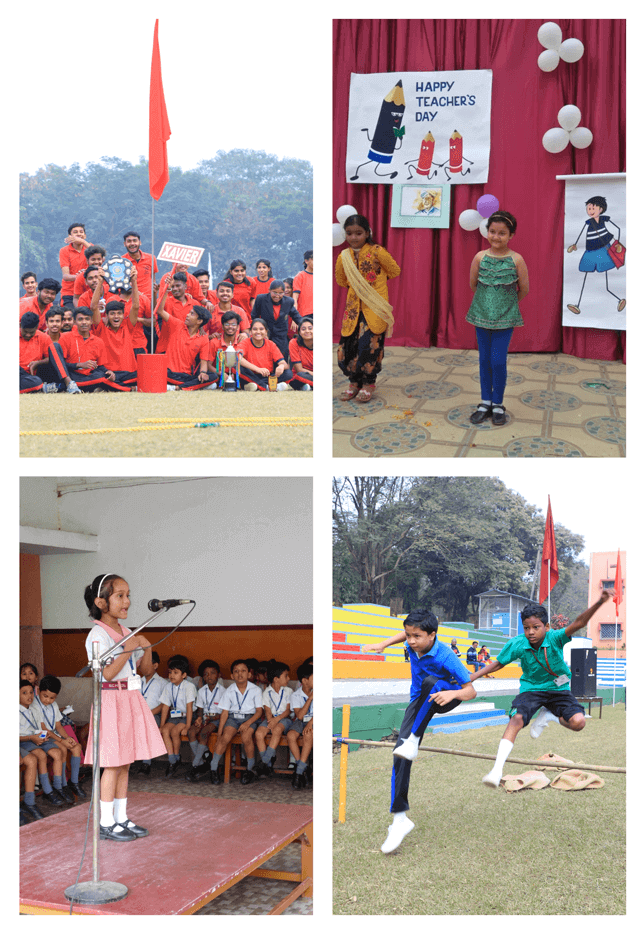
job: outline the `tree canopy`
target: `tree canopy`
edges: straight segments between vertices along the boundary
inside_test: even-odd
[[[543,539],[545,519],[541,511],[494,477],[440,477],[426,478],[346,477],[334,479],[333,515],[334,521],[334,598],[340,602],[388,603],[392,597],[403,597],[405,612],[421,605],[437,610],[444,620],[465,620],[478,610],[476,595],[494,588],[530,597],[539,547]],[[586,566],[577,559],[583,547],[583,538],[560,525],[555,528],[560,577],[552,593],[553,611],[574,617],[586,607],[587,587],[577,587],[578,581],[587,583]],[[533,596],[538,599],[538,582]]]
[[[190,171],[170,166],[170,179],[155,209],[155,249],[157,253],[164,240],[204,247],[202,264],[207,267],[207,253],[211,253],[214,280],[224,278],[232,259],[242,259],[247,265],[249,275],[255,275],[254,264],[260,258],[270,259],[276,277],[294,276],[302,267],[303,253],[312,247],[312,167],[308,161],[280,158],[263,152],[239,149],[217,154]],[[85,224],[88,240],[106,248],[107,255],[124,253],[123,234],[132,229],[141,234],[143,251],[151,252],[151,197],[149,193],[147,160],[141,158],[137,166],[115,157],[103,157],[99,162],[65,167],[49,164],[32,174],[20,175],[20,269],[36,271],[37,278],[59,275],[58,254],[71,223],[77,221]]]

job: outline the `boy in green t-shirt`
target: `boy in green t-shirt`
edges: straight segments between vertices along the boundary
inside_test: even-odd
[[[573,731],[581,731],[585,725],[584,709],[570,691],[571,672],[563,658],[563,646],[571,640],[572,635],[585,626],[592,616],[611,596],[604,590],[598,601],[580,615],[565,629],[550,631],[547,610],[539,604],[528,604],[521,612],[523,633],[510,640],[503,648],[495,661],[470,676],[470,683],[499,669],[519,658],[523,672],[520,682],[520,692],[514,700],[512,707],[514,713],[500,741],[496,760],[492,769],[481,781],[494,789],[499,786],[505,762],[513,747],[516,736],[530,721],[540,707],[540,712],[531,725],[530,733],[533,738],[538,738],[545,727],[551,722],[556,722]]]

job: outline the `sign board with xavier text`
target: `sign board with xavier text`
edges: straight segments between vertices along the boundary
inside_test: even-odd
[[[178,263],[188,265],[197,265],[199,262],[204,252],[204,248],[201,248],[168,242],[164,242],[157,258],[158,260],[162,260],[173,263]]]

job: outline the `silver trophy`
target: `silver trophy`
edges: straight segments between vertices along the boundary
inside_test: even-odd
[[[131,273],[133,269],[133,265],[130,260],[115,254],[101,266],[106,275],[105,278],[110,292],[114,293],[123,292],[129,292],[131,289]]]

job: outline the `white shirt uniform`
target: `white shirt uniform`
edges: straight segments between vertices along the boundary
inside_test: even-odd
[[[202,711],[203,717],[210,717],[219,716],[223,710],[220,705],[226,689],[218,682],[212,692],[206,684],[198,692],[196,706]]]
[[[182,715],[186,716],[187,710],[187,703],[196,701],[197,693],[195,686],[189,680],[185,679],[178,686],[169,681],[165,684],[159,703],[168,705],[170,709],[177,709],[181,711]]]
[[[19,736],[32,736],[41,732],[41,726],[32,710],[33,703],[30,708],[19,704]]]
[[[308,698],[302,688],[298,688],[292,695],[290,699],[290,705],[292,712],[293,718],[295,715],[294,711],[303,707]],[[307,713],[303,718],[303,722],[307,722],[313,718],[313,699]]]
[[[269,707],[273,716],[278,716],[282,715],[290,703],[290,699],[293,692],[291,688],[286,686],[279,691],[275,691],[271,685],[263,691],[263,708]]]
[[[148,679],[145,677],[142,678],[142,685],[141,692],[150,709],[153,709],[161,703],[160,699],[164,689],[169,682],[156,673]]]
[[[226,690],[220,703],[221,710],[228,710],[232,716],[238,717],[242,717],[255,714],[258,707],[262,707],[262,694],[259,687],[249,682],[243,695],[234,681]]]
[[[41,731],[41,723],[45,724],[45,728],[55,733],[55,724],[61,721],[61,714],[57,702],[53,702],[49,705],[42,704],[36,695],[30,709],[33,719],[37,721],[38,725],[38,732]]]

